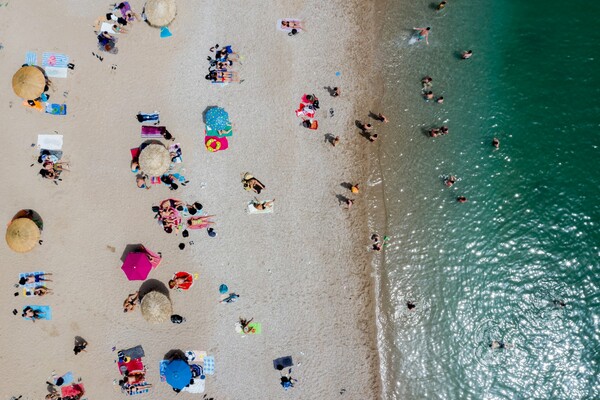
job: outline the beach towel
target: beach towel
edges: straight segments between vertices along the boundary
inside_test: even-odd
[[[22,294],[26,297],[31,297],[35,296],[34,292],[36,288],[37,289],[42,287],[46,287],[46,285],[42,282],[40,282],[34,285],[36,286],[32,288],[23,288]]]
[[[181,163],[182,161],[182,153],[180,145],[180,143],[176,143],[169,146],[168,150],[171,155],[172,159],[170,160],[174,163]],[[186,179],[182,180],[185,181],[185,180]]]
[[[56,386],[61,386],[68,385],[74,381],[73,373],[69,371],[63,375],[52,380]],[[58,379],[61,378],[62,378],[63,382],[59,385],[58,384]],[[53,373],[53,377],[55,376]]]
[[[206,136],[215,137],[220,137],[218,138],[225,137],[229,137],[233,135],[232,126],[231,124],[228,124],[226,128],[223,130],[227,133],[218,133],[220,132],[214,129],[213,129],[208,125],[207,124],[205,134]]]
[[[42,149],[51,150],[61,150],[63,145],[63,135],[51,134],[53,135],[47,134],[38,134],[37,146]]]
[[[166,382],[166,378],[165,373],[167,366],[169,362],[168,360],[161,360],[159,363],[159,367],[160,381],[162,382]]]
[[[248,204],[247,210],[249,214],[264,214],[273,213],[274,203],[268,208],[261,210],[258,209],[254,207],[254,201],[250,201]],[[272,201],[270,200],[269,200],[267,201]]]
[[[48,52],[44,52],[42,56],[42,67],[48,67],[46,66],[61,68],[67,68],[68,62],[69,64],[69,59],[66,55],[58,53]]]
[[[113,26],[116,24],[107,22],[102,22],[101,26],[100,27],[100,32],[106,32],[112,35],[113,34],[119,34],[119,32],[114,31]]]
[[[45,72],[46,76],[52,78],[67,78],[68,76],[68,68],[45,66],[47,67],[43,67]]]
[[[118,363],[119,372],[124,376],[126,372],[139,371],[144,371],[145,367],[141,358],[135,358],[137,359],[132,359],[128,362],[120,361]]]
[[[142,346],[140,345],[139,345],[128,349],[122,350],[121,351],[125,357],[128,357],[133,360],[134,359],[138,359],[146,356]]]
[[[35,52],[29,51],[26,53],[25,60],[25,64],[27,64],[33,66],[37,65],[37,55]]]
[[[155,176],[151,177],[150,182],[151,184],[156,185],[161,184],[162,182],[160,177],[153,177]]]
[[[65,104],[46,103],[45,110],[45,112],[54,115],[66,115],[67,113],[67,105]]]
[[[250,327],[248,334],[261,334],[262,332],[262,324],[257,322],[252,322],[248,324],[249,329]]]
[[[30,305],[28,306],[33,309],[41,312],[41,314],[39,319],[47,320],[51,320],[52,318],[51,306]],[[22,317],[27,320],[32,320],[32,318]]]
[[[146,382],[142,382],[142,383],[131,384],[127,384],[122,388],[122,392],[128,395],[134,395],[148,393],[152,385]]]
[[[203,359],[204,374],[207,375],[214,375],[215,369],[215,361],[214,356],[205,356]]]
[[[76,396],[85,392],[84,387],[82,383],[77,383],[79,384],[73,384],[66,386],[62,386],[61,390],[62,396],[63,398],[69,396]]]
[[[140,123],[149,122],[159,121],[159,112],[156,111],[152,113],[138,113],[136,117]]]
[[[35,271],[37,272],[32,272],[20,273],[18,282],[22,278],[26,278],[31,275],[36,276],[42,275],[46,274],[42,271]],[[20,286],[23,286],[29,289],[33,289],[37,286],[42,284],[40,283],[44,281],[39,281],[37,282],[31,283],[27,283],[23,285]]]
[[[288,367],[292,367],[294,364],[291,356],[284,356],[286,357],[281,357],[274,360],[273,359],[273,364],[275,369],[280,371]]]
[[[141,137],[144,138],[157,138],[162,139],[163,137],[164,132],[166,128],[163,126],[141,125]]]
[[[38,111],[43,112],[44,110],[44,103],[38,100],[35,100],[33,106],[30,105],[27,100],[24,100],[22,104],[26,107],[38,110]]]
[[[299,108],[295,111],[297,116],[299,117],[301,116],[305,116],[309,118],[313,118],[315,115],[315,109],[309,104],[300,103]]]
[[[191,393],[203,393],[205,389],[205,379],[202,379],[199,377],[193,379],[194,383],[182,389],[182,391],[183,391]]]
[[[200,229],[204,229],[210,226],[212,221],[211,221],[206,217],[200,216],[198,217],[193,217],[189,218],[186,225],[188,229],[193,229],[195,230]]]
[[[212,152],[216,152],[220,151],[225,150],[228,148],[228,141],[226,137],[212,137],[206,136],[205,139],[205,145],[208,151]]]
[[[139,147],[134,148],[130,149],[131,157],[132,155],[132,160],[134,160],[138,158],[140,153],[141,152]]]
[[[300,23],[301,21],[302,20],[288,18],[285,18],[277,20],[277,29],[284,32],[291,32],[292,30],[292,28],[288,27],[283,27],[282,24],[283,21],[287,21],[291,23]],[[297,28],[295,28],[298,30],[301,30]]]

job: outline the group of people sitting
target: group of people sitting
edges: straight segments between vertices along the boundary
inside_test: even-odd
[[[58,185],[58,181],[63,180],[59,177],[63,171],[69,171],[69,163],[60,159],[56,154],[53,154],[48,150],[43,149],[40,154],[37,161],[40,164],[42,164],[42,168],[40,169],[39,173],[43,178],[51,180]]]
[[[218,44],[217,44],[209,50],[215,53],[213,58],[208,55],[209,66],[208,73],[205,77],[206,80],[209,80],[213,83],[244,82],[239,78],[239,74],[231,68],[234,62],[239,62],[239,55],[233,51],[231,46],[226,46],[220,49]]]
[[[198,215],[203,208],[202,204],[196,202],[189,204],[177,199],[168,199],[161,202],[160,206],[155,206],[151,209],[156,213],[156,217],[166,233],[177,233],[180,229],[185,228],[182,234],[185,238],[189,235],[186,229],[200,229],[207,228],[215,222],[210,219],[215,215]],[[183,223],[183,218],[187,218],[185,226]]]
[[[429,133],[430,137],[437,137],[443,135],[445,135],[449,133],[449,128],[446,126],[442,126],[439,128],[433,128],[429,130]]]
[[[94,26],[94,30],[97,35],[99,50],[115,54],[119,51],[116,46],[117,39],[115,35],[128,32],[127,24],[132,22],[141,20],[138,14],[135,13],[131,8],[129,2],[122,2],[117,4],[111,12],[97,19]]]
[[[318,128],[318,121],[314,119],[316,110],[320,109],[319,100],[314,94],[304,94],[301,100],[299,107],[296,111],[296,115],[302,118],[302,125],[303,127],[315,130]]]
[[[136,176],[136,184],[139,189],[151,189],[150,183],[160,184],[161,183],[169,187],[170,190],[177,190],[180,184],[185,187],[188,182],[185,177],[178,173],[171,173],[167,172],[158,178],[156,177],[151,178],[140,170],[139,162],[139,158],[137,157],[131,161],[131,170]],[[169,147],[169,152],[172,163],[182,163],[182,151],[178,144],[175,144]]]

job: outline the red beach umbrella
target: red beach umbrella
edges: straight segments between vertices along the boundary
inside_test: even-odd
[[[129,280],[145,280],[148,276],[153,267],[146,254],[144,253],[133,252],[128,254],[122,266],[123,271]]]

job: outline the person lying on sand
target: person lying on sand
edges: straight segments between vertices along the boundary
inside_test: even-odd
[[[261,190],[266,188],[259,180],[255,178],[250,174],[246,173],[243,178],[242,181],[245,190],[249,191],[251,190],[258,194],[260,194]]]
[[[30,318],[34,323],[36,319],[41,319],[43,314],[40,310],[36,310],[32,309],[29,305],[23,309],[22,317],[26,318]]]
[[[240,325],[243,333],[252,333],[256,330],[253,328],[248,326],[253,320],[255,318],[252,318],[248,320],[245,319],[240,317],[239,322]]]
[[[298,20],[284,19],[282,19],[281,24],[281,28],[290,30],[293,29],[302,30],[306,31],[305,27],[303,26],[303,22]]]
[[[139,290],[134,293],[129,295],[126,299],[123,304],[124,312],[126,313],[132,311],[134,311],[136,307],[139,302]]]
[[[260,210],[266,210],[272,208],[274,203],[275,199],[268,201],[261,202],[257,199],[255,198],[252,204],[255,209]]]

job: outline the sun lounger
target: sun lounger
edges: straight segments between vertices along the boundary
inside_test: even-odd
[[[51,320],[52,318],[51,306],[30,305],[29,306],[30,308],[34,310],[40,311],[40,318],[37,319],[41,319],[46,320]],[[32,318],[24,317],[23,318],[27,320],[32,320]]]
[[[66,115],[67,113],[67,105],[65,104],[46,103],[45,109],[45,113],[51,114],[54,115]]]

